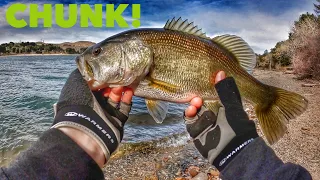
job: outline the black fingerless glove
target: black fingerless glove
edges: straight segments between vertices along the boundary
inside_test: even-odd
[[[215,87],[222,103],[224,107],[220,107],[217,117],[214,113],[203,106],[194,118],[189,118],[185,117],[185,121],[189,134],[194,140],[194,144],[201,154],[220,171],[242,150],[248,144],[258,137],[254,122],[250,121],[246,113],[243,108],[239,92],[237,87],[233,78],[229,77],[217,83]]]
[[[92,93],[87,84],[78,70],[74,70],[71,74],[61,92],[58,103],[55,108],[55,117],[52,128],[71,127],[79,130],[87,134],[97,142],[104,152],[106,159],[109,159],[110,155],[116,150],[123,137],[123,127],[128,118],[128,114],[132,106],[122,102],[118,103],[113,102],[111,99],[106,99],[101,92],[96,92]]]

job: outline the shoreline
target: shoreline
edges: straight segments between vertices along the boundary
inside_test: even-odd
[[[60,56],[58,55],[63,56],[61,55],[65,56],[78,55],[80,54],[13,54],[11,55],[0,55],[0,57],[7,57],[14,56],[12,57],[17,56],[19,57],[20,56]]]

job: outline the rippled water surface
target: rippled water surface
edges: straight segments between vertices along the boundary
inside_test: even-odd
[[[2,153],[2,158],[11,154],[15,154],[26,147],[32,142],[36,141],[41,134],[50,127],[53,120],[53,112],[52,105],[57,101],[62,87],[71,71],[76,68],[74,60],[75,56],[12,56],[10,57],[0,57],[0,153]],[[125,130],[125,135],[124,140],[127,142],[136,142],[147,141],[160,138],[169,135],[183,132],[185,129],[181,119],[182,112],[185,106],[176,104],[171,104],[167,117],[163,124],[156,124],[148,113],[143,99],[134,97],[133,107],[129,121],[126,125]]]

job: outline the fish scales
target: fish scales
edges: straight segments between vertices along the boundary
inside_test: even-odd
[[[216,93],[212,88],[213,84],[210,81],[212,75],[219,70],[225,70],[229,76],[239,76],[245,78],[249,78],[245,81],[252,80],[252,83],[258,83],[253,79],[249,77],[245,71],[236,65],[235,64],[235,60],[230,62],[230,57],[214,44],[206,40],[202,40],[197,37],[191,37],[180,32],[168,31],[162,31],[152,30],[154,31],[141,32],[137,32],[137,35],[140,36],[143,41],[153,47],[155,57],[154,55],[155,68],[150,74],[153,78],[162,80],[178,86],[184,84],[183,88],[188,88],[183,90],[193,90],[195,94],[199,95],[205,99],[216,99]],[[243,80],[238,79],[237,83],[241,89],[245,89],[242,93],[250,93],[246,89],[248,83],[241,83]],[[168,68],[165,66],[170,64],[173,64],[172,68]],[[180,99],[185,97],[177,96],[175,97]],[[164,98],[162,97],[156,96],[159,98]],[[188,98],[189,95],[185,94]]]
[[[297,117],[306,110],[308,103],[307,99],[296,93],[261,83],[251,75],[255,64],[256,56],[248,44],[240,37],[233,35],[223,35],[209,38],[199,29],[191,23],[174,18],[167,22],[164,28],[140,29],[131,30],[114,35],[89,48],[76,59],[80,71],[92,90],[96,90],[107,87],[128,86],[134,90],[134,95],[145,98],[147,107],[152,117],[158,122],[162,122],[168,110],[168,102],[183,103],[189,102],[193,97],[198,96],[204,100],[204,104],[215,113],[220,105],[215,101],[218,97],[214,87],[214,76],[219,71],[225,71],[227,76],[234,78],[242,98],[253,104],[263,132],[269,143],[273,144],[281,138],[286,131],[289,120]]]

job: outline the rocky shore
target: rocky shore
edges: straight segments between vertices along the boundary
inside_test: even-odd
[[[113,179],[117,180],[132,179],[157,180],[168,179],[185,180],[192,179],[196,180],[211,179],[219,179],[219,172],[213,167],[209,164],[207,160],[202,157],[195,148],[191,142],[183,146],[177,147],[166,148],[154,150],[150,150],[146,149],[142,151],[132,153],[132,154],[124,156],[120,158],[112,159],[105,168],[105,173],[106,179]]]

